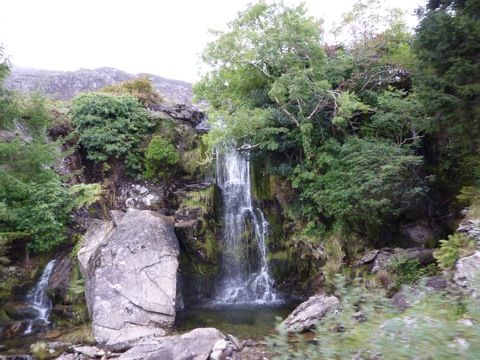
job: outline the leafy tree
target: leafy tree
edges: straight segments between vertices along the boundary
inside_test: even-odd
[[[299,140],[301,145],[302,124],[307,123],[324,106],[330,86],[324,77],[325,54],[321,45],[321,33],[318,22],[306,15],[303,5],[291,9],[282,3],[268,5],[263,0],[256,4],[250,6],[228,25],[229,30],[225,32],[216,31],[217,41],[208,44],[203,54],[203,59],[212,69],[194,88],[197,96],[209,100],[211,108],[209,117],[214,122],[221,122],[224,126],[218,126],[209,138],[211,143],[220,142],[226,138],[233,138],[241,143],[251,141],[270,148],[277,148],[280,142],[275,137],[290,130],[300,134]]]
[[[480,50],[480,3],[476,0],[431,0],[427,2],[426,8],[419,11],[420,22],[416,32],[413,48],[418,60],[418,69],[415,74],[416,91],[424,106],[432,117],[430,124],[429,156],[443,188],[449,188],[454,194],[463,185],[468,184],[472,179],[470,170],[472,163],[477,162],[478,157],[480,129],[480,108],[478,99],[480,95],[480,63],[478,57]]]
[[[253,158],[263,162],[271,173],[288,178],[299,196],[288,205],[292,209],[286,212],[306,225],[304,233],[314,229],[318,235],[340,223],[345,230],[373,235],[381,224],[395,219],[416,203],[425,192],[425,184],[421,179],[422,159],[412,154],[420,148],[420,140],[425,134],[425,115],[418,101],[403,82],[408,75],[407,67],[413,63],[408,43],[411,37],[398,10],[390,10],[388,22],[380,21],[381,16],[372,11],[371,4],[361,0],[345,17],[343,26],[355,31],[353,40],[336,46],[322,45],[322,33],[319,22],[307,15],[303,6],[289,7],[281,3],[270,4],[260,1],[239,14],[225,32],[213,32],[218,38],[204,50],[203,59],[212,69],[194,88],[196,95],[210,102],[209,119],[216,125],[206,138],[210,146],[232,140],[242,149],[251,149]]]

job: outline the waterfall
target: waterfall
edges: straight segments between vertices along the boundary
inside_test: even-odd
[[[223,258],[223,280],[216,299],[220,303],[260,303],[275,300],[276,296],[273,287],[273,281],[270,276],[266,256],[267,251],[266,243],[268,232],[268,224],[260,208],[254,208],[252,203],[250,169],[248,153],[239,153],[232,149],[226,152],[217,154],[217,184],[221,188],[223,198],[224,220],[223,243],[224,247]]]
[[[53,270],[56,260],[51,260],[47,265],[44,270],[40,278],[35,286],[31,289],[27,295],[27,302],[28,302],[33,314],[35,314],[35,318],[30,320],[27,328],[24,334],[30,334],[32,331],[32,327],[33,323],[38,321],[49,324],[48,317],[52,308],[52,302],[48,295],[46,291],[50,276]]]

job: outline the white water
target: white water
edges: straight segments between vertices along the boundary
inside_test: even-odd
[[[44,270],[39,280],[35,286],[31,289],[27,295],[27,299],[29,306],[35,314],[35,319],[30,319],[29,324],[24,334],[30,334],[32,331],[32,326],[34,322],[40,321],[49,324],[48,318],[52,307],[52,302],[48,295],[46,291],[47,286],[56,261],[57,260],[51,260],[47,265]]]
[[[265,303],[275,299],[276,295],[273,289],[273,281],[270,275],[266,257],[267,249],[266,244],[268,232],[268,224],[260,208],[254,208],[252,203],[250,169],[248,157],[246,153],[239,154],[232,149],[225,154],[217,154],[217,184],[222,190],[224,213],[224,233],[223,280],[217,295],[217,303]]]

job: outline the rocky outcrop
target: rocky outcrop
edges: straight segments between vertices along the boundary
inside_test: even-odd
[[[463,258],[457,261],[454,272],[453,279],[456,284],[472,293],[475,298],[479,297],[478,293],[480,280],[480,251],[477,250],[474,254]]]
[[[207,360],[214,347],[219,340],[224,340],[225,336],[218,330],[214,328],[197,328],[187,333],[180,335],[151,338],[142,341],[126,352],[119,357],[120,360],[136,360],[140,359],[149,360],[166,359],[185,360],[189,359],[202,360]]]
[[[177,274],[179,247],[172,223],[166,217],[148,210],[142,211],[130,208],[123,217],[116,214],[117,227],[108,234],[109,224],[95,224],[95,228],[88,232],[94,239],[85,238],[86,249],[81,249],[79,253],[79,261],[85,266],[86,259],[86,297],[96,341],[114,350],[126,349],[141,338],[153,335],[165,335],[165,329],[172,326],[175,318],[176,278]],[[98,244],[94,251],[90,251],[94,242]],[[108,237],[102,240],[100,234],[104,234]]]
[[[378,250],[373,250],[369,252],[353,264],[354,267],[365,266],[368,268],[371,273],[375,273],[382,268],[383,264],[394,255],[400,253],[408,259],[414,260],[418,260],[420,265],[425,266],[430,264],[434,262],[435,260],[433,256],[433,249],[415,248],[404,249],[394,248],[386,248]]]
[[[164,78],[153,74],[131,74],[114,68],[104,67],[94,69],[80,69],[76,71],[54,71],[26,68],[13,68],[9,76],[4,83],[6,89],[15,90],[27,94],[38,91],[40,91],[52,100],[61,100],[65,101],[73,99],[78,93],[98,90],[105,86],[123,82],[134,79],[140,76],[147,75],[153,82],[155,89],[164,96],[164,98],[170,101],[189,104],[193,96],[192,89],[192,84],[186,82]]]
[[[305,302],[299,305],[281,324],[289,333],[293,333],[302,332],[310,329],[324,317],[327,313],[330,310],[339,303],[338,298],[333,295],[322,294],[311,297]]]
[[[66,250],[62,251],[62,253],[56,257],[57,261],[56,261],[51,275],[49,279],[47,290],[48,294],[52,295],[57,303],[64,302],[67,293],[70,285],[70,281],[74,265],[73,260],[70,256],[71,248]]]
[[[425,278],[411,286],[405,286],[398,292],[392,296],[391,300],[393,305],[398,308],[402,310],[409,308],[420,301],[421,298],[426,294],[431,293],[435,291],[441,291],[447,289],[448,285],[449,285],[447,279],[442,275],[438,275]]]
[[[411,247],[425,247],[426,245],[435,243],[439,239],[441,238],[441,230],[434,222],[426,220],[420,220],[403,226],[402,225],[401,231],[408,241]]]

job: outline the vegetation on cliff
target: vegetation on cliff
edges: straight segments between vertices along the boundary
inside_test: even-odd
[[[474,1],[429,1],[426,10],[419,12],[420,24],[414,34],[410,33],[399,9],[387,9],[378,1],[358,1],[344,17],[336,33],[348,35],[344,41],[326,44],[319,22],[307,14],[303,5],[290,7],[282,3],[268,4],[261,0],[238,14],[225,31],[215,31],[216,39],[207,45],[202,57],[211,70],[193,87],[197,97],[210,101],[209,120],[215,125],[205,141],[211,146],[227,140],[250,149],[253,158],[270,174],[286,180],[290,191],[282,191],[283,215],[295,223],[286,230],[285,246],[297,245],[289,256],[320,260],[316,272],[326,258],[333,239],[340,239],[340,264],[357,255],[354,242],[370,247],[380,241],[383,228],[425,217],[446,215],[461,187],[472,183],[476,178],[472,168],[478,157],[478,40],[478,9]],[[312,251],[319,248],[324,255],[312,257]],[[433,206],[436,214],[429,213]]]

